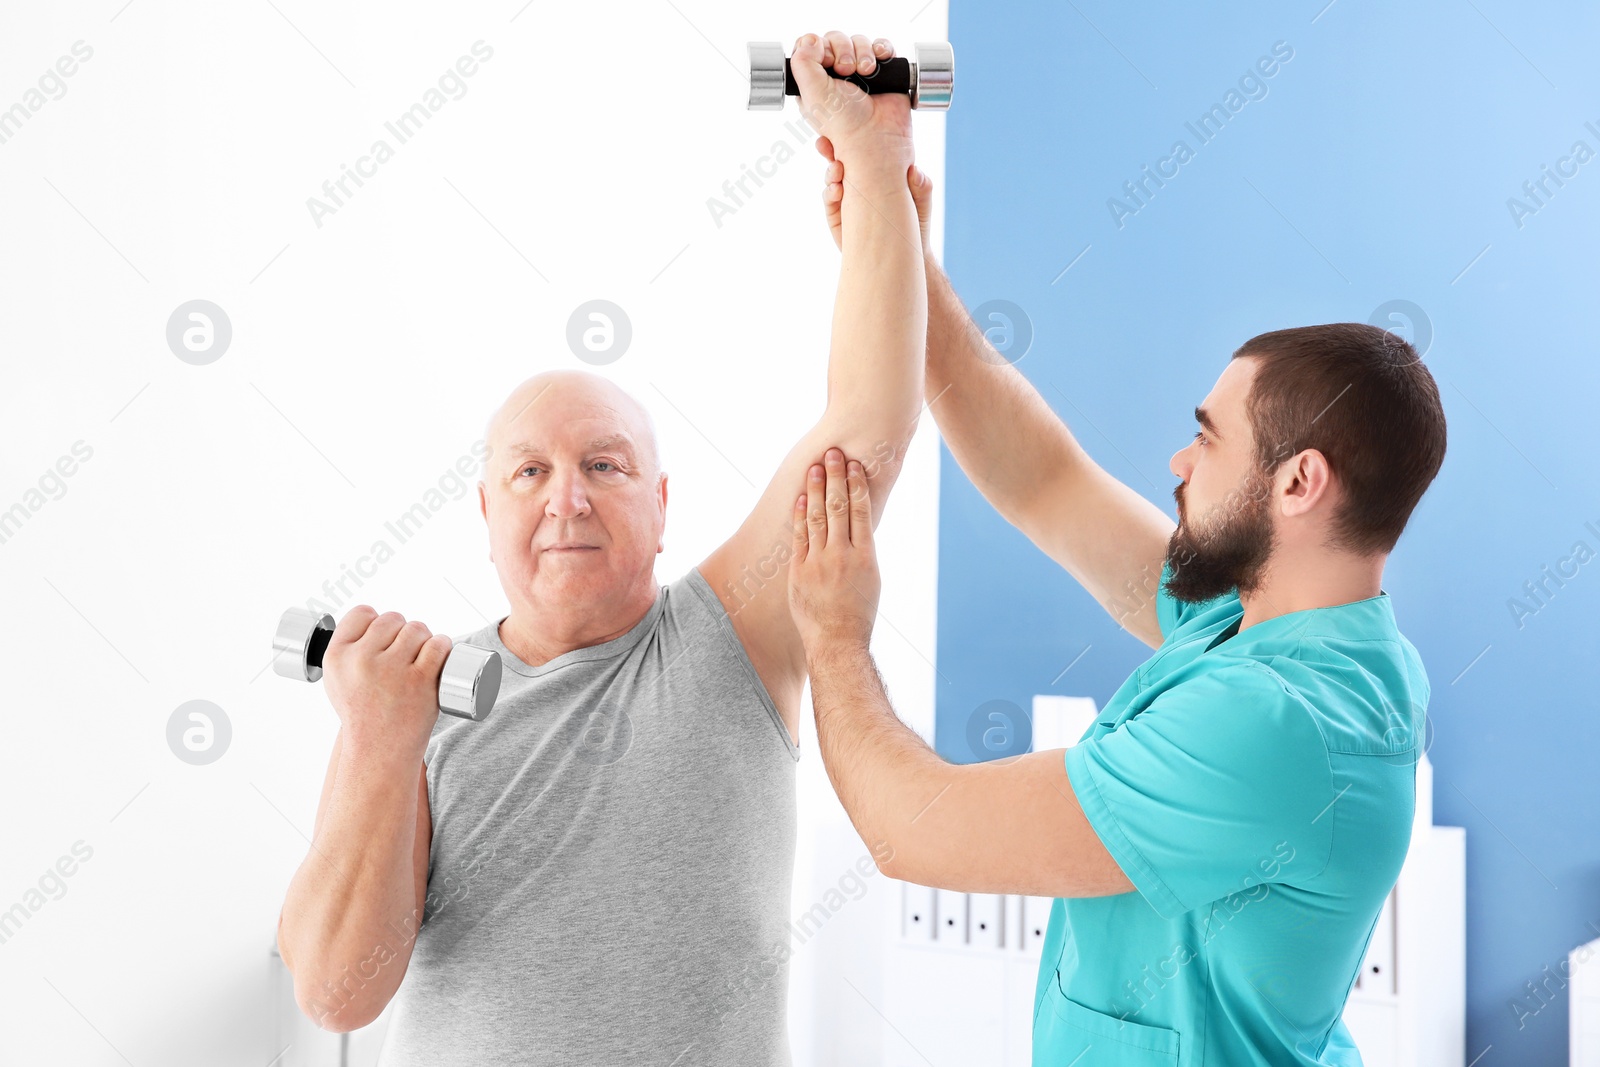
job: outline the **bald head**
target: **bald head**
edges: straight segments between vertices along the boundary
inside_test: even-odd
[[[651,477],[660,472],[660,459],[653,418],[643,405],[614,382],[596,373],[575,369],[561,369],[539,373],[521,382],[490,416],[483,435],[488,447],[485,468],[494,465],[505,450],[517,445],[542,446],[552,439],[556,426],[575,419],[612,421],[630,438],[641,466]]]

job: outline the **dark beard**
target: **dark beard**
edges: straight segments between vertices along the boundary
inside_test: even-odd
[[[1181,484],[1173,490],[1179,506],[1180,523],[1169,539],[1166,559],[1173,572],[1165,587],[1170,596],[1181,602],[1196,603],[1211,600],[1236,588],[1243,597],[1260,586],[1275,540],[1269,512],[1270,479],[1252,474],[1239,489],[1239,496],[1225,514],[1217,514],[1218,508],[1204,517],[1205,526],[1197,530],[1190,529],[1184,515]]]

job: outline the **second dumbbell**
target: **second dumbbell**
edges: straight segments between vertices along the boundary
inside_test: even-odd
[[[498,652],[462,643],[455,643],[448,654],[439,680],[438,705],[440,712],[475,721],[483,720],[494,706],[501,680],[502,666]],[[292,606],[284,612],[273,640],[275,674],[297,680],[315,682],[323,676],[323,659],[335,627],[332,615]]]

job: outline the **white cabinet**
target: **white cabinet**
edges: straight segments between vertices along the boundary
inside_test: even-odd
[[[1570,1067],[1600,1067],[1600,939],[1578,947],[1568,955],[1567,966],[1570,1018]]]
[[[1464,1062],[1465,976],[1464,829],[1431,826],[1415,830],[1407,859],[1374,933],[1363,970],[1349,997],[1343,1016],[1367,1067],[1459,1067]]]
[[[935,896],[940,914],[937,938],[929,939],[919,924],[902,922],[902,937],[888,945],[885,958],[882,1050],[885,1067],[926,1067],[926,1063],[959,1063],[966,1067],[1030,1067],[1032,1011],[1043,930],[1052,901],[1044,898],[940,892]],[[902,883],[905,915],[924,905],[929,890]],[[952,911],[963,917],[960,923],[947,923]]]
[[[1368,1067],[1459,1067],[1465,1060],[1465,830],[1432,825],[1432,767],[1425,754],[1417,770],[1416,813],[1410,846],[1398,880],[1381,913],[1362,969],[1342,1015]]]

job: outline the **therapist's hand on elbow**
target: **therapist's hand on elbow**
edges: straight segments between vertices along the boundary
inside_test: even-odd
[[[859,461],[847,460],[840,448],[829,448],[822,463],[810,466],[804,493],[797,499],[792,515],[794,541],[789,566],[789,606],[809,661],[832,652],[865,650],[869,644],[877,609],[881,583],[875,552],[866,475]]]

